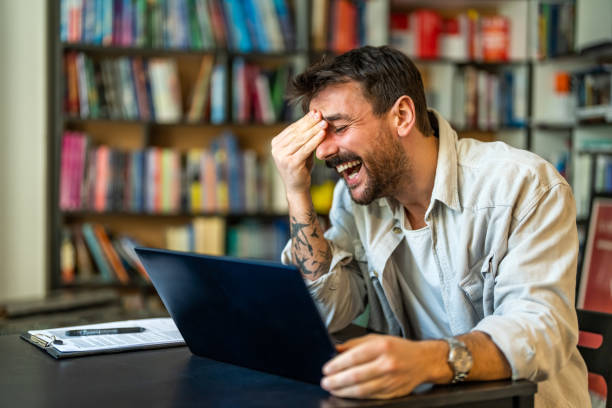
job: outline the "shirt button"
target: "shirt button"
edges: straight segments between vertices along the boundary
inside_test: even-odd
[[[392,231],[397,234],[401,233],[402,232],[401,228],[400,228],[396,226],[397,227],[393,227]]]

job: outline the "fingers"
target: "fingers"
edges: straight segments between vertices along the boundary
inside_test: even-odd
[[[325,136],[325,130],[321,129],[310,139],[304,144],[300,147],[294,152],[292,153],[297,161],[301,161],[305,160],[311,156],[317,147],[323,140]]]
[[[377,360],[373,360],[364,364],[358,365],[332,375],[323,378],[321,385],[326,390],[335,392],[358,385],[367,383],[387,373],[383,370],[383,365]]]
[[[336,346],[339,352],[343,352],[360,344],[366,341],[368,341],[370,336],[366,335],[366,336],[357,337],[352,339],[350,339],[343,343],[339,344]]]
[[[386,376],[379,376],[360,383],[353,383],[345,387],[337,388],[324,388],[330,392],[333,396],[348,398],[389,398],[393,396],[387,391],[388,385]]]
[[[272,147],[277,150],[282,150],[288,146],[294,146],[293,151],[288,152],[291,154],[313,137],[318,134],[318,130],[327,128],[327,122],[321,119],[321,115],[320,112],[311,111],[299,120],[290,125],[286,128],[272,140]]]
[[[356,365],[363,364],[372,360],[374,360],[382,353],[378,346],[378,336],[369,335],[366,336],[350,340],[338,347],[341,353],[324,365],[323,372],[326,375],[331,375]]]

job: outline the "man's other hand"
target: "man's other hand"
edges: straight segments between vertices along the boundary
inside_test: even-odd
[[[435,369],[449,370],[446,360],[444,345],[437,341],[425,341],[417,342],[397,337],[386,335],[370,335],[350,340],[336,347],[340,353],[323,367],[324,377],[321,382],[321,386],[332,394],[339,397],[385,399],[403,396],[408,394],[421,383],[438,381],[440,373],[436,373]]]
[[[303,117],[290,125],[272,139],[271,150],[276,166],[285,185],[287,195],[301,194],[309,191],[311,183],[311,172],[313,165],[313,152],[325,137],[327,125],[326,121],[322,119],[321,112],[311,111]]]

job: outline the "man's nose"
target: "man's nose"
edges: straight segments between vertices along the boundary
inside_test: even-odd
[[[338,148],[334,140],[334,136],[328,133],[321,143],[317,147],[315,152],[318,159],[323,161],[330,157],[338,153]]]

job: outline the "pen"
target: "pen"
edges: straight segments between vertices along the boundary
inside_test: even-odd
[[[90,329],[85,329],[67,330],[64,335],[71,336],[78,336],[101,335],[116,334],[133,333],[137,333],[145,331],[145,328],[141,327],[121,327],[117,328]]]

